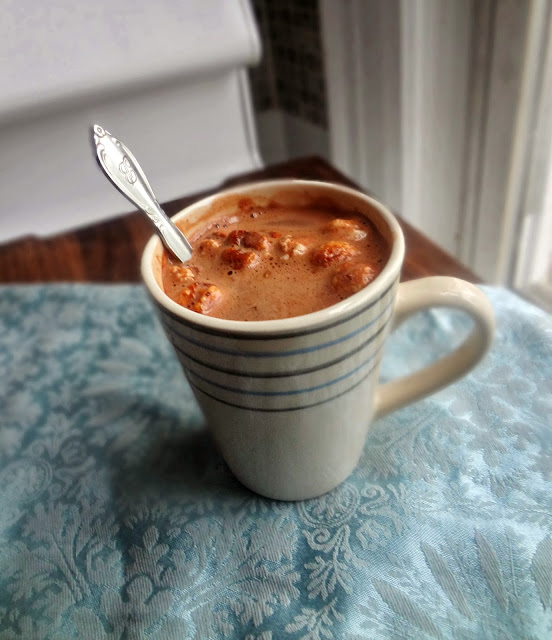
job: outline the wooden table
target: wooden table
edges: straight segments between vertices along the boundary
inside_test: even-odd
[[[112,220],[46,239],[31,237],[0,246],[0,283],[42,282],[140,282],[139,266],[141,253],[152,232],[152,227],[143,214],[135,212]],[[401,279],[406,280],[432,275],[451,275],[474,282],[480,281],[471,271],[403,220],[398,218],[405,235],[406,255]],[[257,180],[290,177],[321,180],[343,184],[358,188],[355,184],[321,158],[309,157],[290,161],[227,180],[222,187]],[[209,192],[205,192],[166,203],[163,207],[168,214],[172,215]]]

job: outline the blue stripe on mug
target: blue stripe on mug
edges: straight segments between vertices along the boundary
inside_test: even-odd
[[[207,347],[202,343],[188,337],[166,324],[165,320],[161,317],[161,321],[166,330],[173,333],[183,340],[195,346],[211,352],[234,356],[244,356],[254,358],[268,358],[292,356],[309,353],[339,344],[359,334],[378,321],[389,309],[393,304],[394,300],[392,296],[382,311],[371,321],[346,335],[328,342],[308,347],[288,351],[248,352],[245,354],[241,351],[230,349],[216,348],[211,346]]]
[[[261,373],[220,367],[193,357],[176,344],[173,344],[173,348],[182,356],[195,364],[215,372],[227,374],[238,377],[243,377],[257,379],[284,378],[295,376],[299,376],[316,372],[323,369],[329,368],[343,362],[362,350],[382,334],[387,326],[386,322],[373,334],[359,345],[334,360],[328,361],[309,368],[275,373]],[[182,366],[186,366],[185,362]]]
[[[249,406],[223,400],[216,396],[209,393],[193,382],[187,379],[191,387],[204,395],[224,405],[248,411],[264,413],[273,413],[299,411],[304,410],[330,402],[352,391],[365,381],[373,372],[378,362],[375,362],[361,379],[347,389],[335,395],[325,399],[308,404],[294,407],[270,408]]]
[[[367,359],[350,371],[332,380],[322,384],[302,389],[298,389],[285,391],[255,391],[240,389],[217,383],[189,369],[188,373],[194,376],[200,380],[220,389],[239,395],[267,397],[279,397],[297,395],[308,393],[320,390],[336,384],[348,378],[356,373],[361,369],[374,360],[381,351],[383,345],[379,345],[381,346]]]

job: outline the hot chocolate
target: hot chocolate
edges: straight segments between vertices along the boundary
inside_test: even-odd
[[[286,318],[307,314],[330,306],[352,295],[369,284],[381,271],[389,256],[389,245],[372,222],[360,214],[322,206],[286,207],[277,205],[265,207],[256,206],[244,198],[233,211],[211,218],[201,228],[186,230],[194,250],[192,259],[184,265],[165,253],[162,266],[163,286],[168,296],[181,305],[191,310],[218,318],[252,321]]]

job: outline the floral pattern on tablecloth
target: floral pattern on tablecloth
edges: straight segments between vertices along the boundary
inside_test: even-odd
[[[497,337],[491,353],[471,375],[436,395],[380,420],[371,430],[360,464],[345,484],[317,499],[295,503],[275,502],[252,494],[235,480],[212,445],[191,392],[141,286],[39,285],[0,287],[0,639],[213,639],[233,637],[253,640],[300,639],[543,639],[552,637],[552,319],[507,291],[485,287],[497,314]],[[470,323],[462,314],[431,310],[412,319],[389,340],[382,375],[389,378],[420,366],[450,348],[453,333],[458,341]]]

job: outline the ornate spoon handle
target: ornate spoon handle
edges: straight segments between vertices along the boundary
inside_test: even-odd
[[[99,162],[106,175],[118,190],[137,207],[146,213],[155,225],[165,246],[179,259],[184,263],[192,257],[192,247],[184,235],[168,217],[160,206],[143,171],[137,161],[127,147],[110,133],[97,124],[93,128],[94,141]]]

